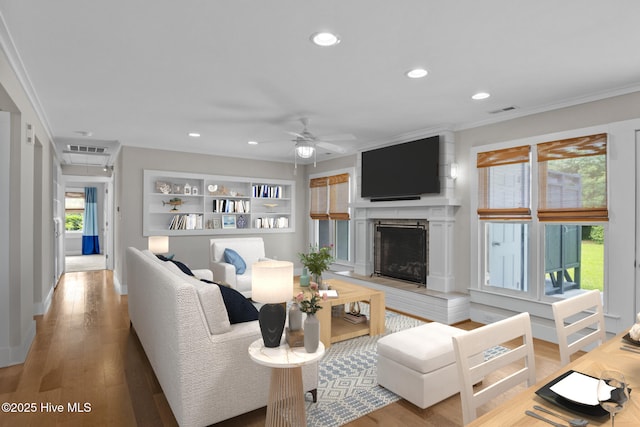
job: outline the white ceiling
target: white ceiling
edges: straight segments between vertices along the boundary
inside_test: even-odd
[[[418,137],[444,129],[459,129],[610,96],[640,90],[640,1],[564,0],[513,1],[355,0],[344,1],[256,0],[137,0],[88,1],[84,0],[0,0],[3,46],[26,85],[60,151],[67,141],[146,147],[292,162],[293,137],[285,131],[302,131],[301,117],[310,118],[309,130],[316,135],[352,134],[357,140],[337,142],[349,152]],[[328,29],[340,35],[342,43],[332,48],[315,47],[308,39],[312,33]],[[416,66],[426,67],[430,74],[422,80],[409,80],[403,73]],[[493,95],[485,101],[472,101],[471,94],[486,90]],[[517,110],[495,114],[489,112],[512,106]],[[186,135],[193,131],[201,133],[199,140]],[[263,142],[255,147],[247,144],[248,139]],[[317,160],[328,158],[322,149]],[[92,132],[89,138],[79,132]]]

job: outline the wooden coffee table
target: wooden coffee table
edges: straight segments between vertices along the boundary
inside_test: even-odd
[[[337,290],[338,297],[328,299],[320,304],[324,307],[315,313],[320,323],[320,339],[326,348],[330,348],[331,344],[367,334],[373,336],[381,334],[385,331],[385,296],[383,292],[335,279],[324,280],[333,289]],[[359,324],[353,324],[340,317],[332,317],[331,307],[360,301],[368,302],[370,306],[370,313],[367,321]],[[294,296],[301,291],[308,293],[308,288],[302,288],[296,283],[294,287]]]

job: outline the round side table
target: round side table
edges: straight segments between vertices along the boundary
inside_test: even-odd
[[[320,342],[317,351],[313,353],[307,353],[303,347],[290,348],[286,343],[274,348],[264,347],[263,340],[259,339],[253,342],[249,347],[248,351],[252,360],[257,363],[272,368],[271,378],[267,409],[266,427],[285,426],[306,426],[306,420],[302,379],[302,366],[316,362],[324,355],[324,344]]]

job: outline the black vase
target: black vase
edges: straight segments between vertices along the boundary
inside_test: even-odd
[[[278,347],[280,344],[285,324],[286,316],[286,312],[283,304],[264,304],[259,312],[259,323],[265,347]]]

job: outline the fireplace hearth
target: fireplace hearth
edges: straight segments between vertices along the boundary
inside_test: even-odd
[[[392,278],[410,282],[427,287],[428,265],[428,222],[424,220],[397,220],[392,222],[388,221],[376,221],[375,225],[374,248],[374,275]]]

